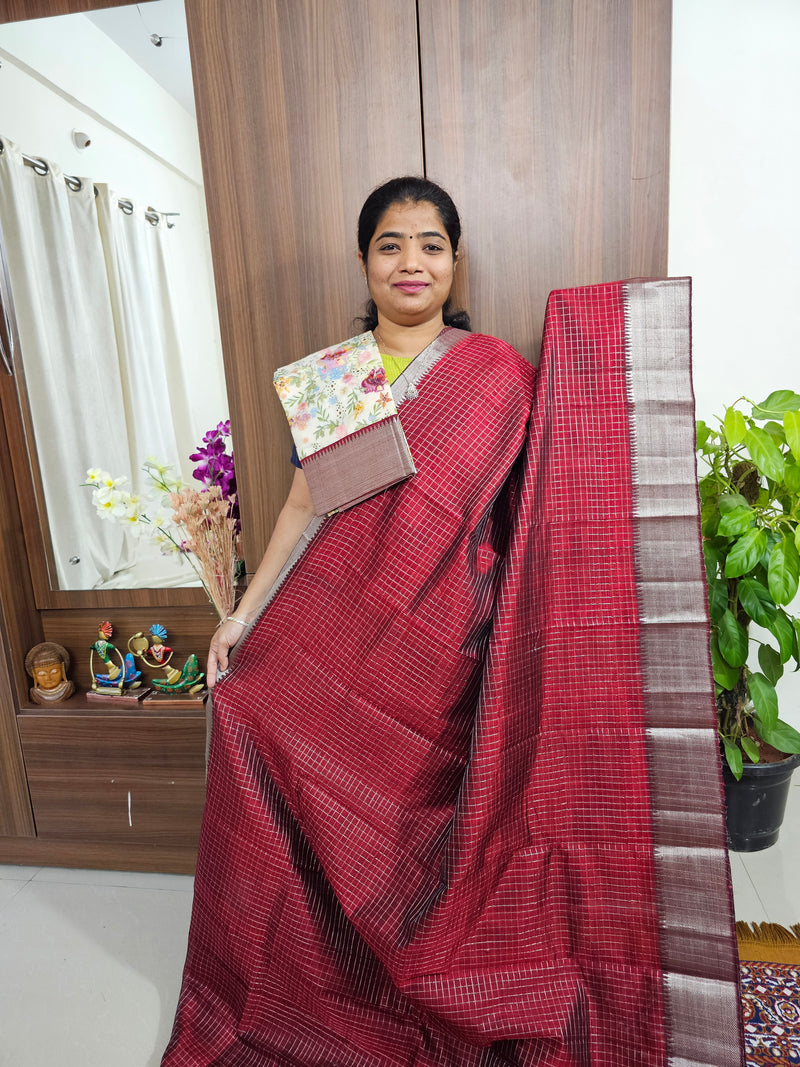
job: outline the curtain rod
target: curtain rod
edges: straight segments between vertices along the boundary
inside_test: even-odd
[[[179,216],[179,212],[162,212],[149,206],[144,213],[144,218],[156,227],[159,223],[162,217],[166,220],[167,229],[173,228],[175,224],[169,220]],[[50,171],[50,166],[46,160],[22,153],[23,162],[41,176],[46,176]],[[79,177],[64,174],[63,178],[68,188],[74,192],[80,191],[84,185]],[[130,199],[119,198],[118,207],[125,213],[129,215],[133,214],[134,204]],[[5,144],[0,138],[0,155],[5,151]],[[95,185],[94,193],[97,197],[98,191]]]

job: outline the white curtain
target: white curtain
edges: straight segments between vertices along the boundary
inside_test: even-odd
[[[130,563],[129,548],[122,528],[98,520],[89,490],[80,487],[90,466],[128,473],[132,465],[126,437],[119,432],[125,417],[105,265],[91,182],[83,181],[80,191],[69,190],[57,166],[50,164],[44,176],[24,164],[19,148],[3,138],[4,151],[0,156],[0,216],[22,355],[17,353],[16,375],[24,373],[50,530],[58,587],[63,588],[91,588]]]
[[[163,220],[156,225],[147,219],[143,206],[133,204],[129,213],[119,207],[120,197],[107,185],[97,183],[97,211],[104,252],[115,331],[130,453],[141,460],[150,455],[180,467],[182,452],[178,441],[185,441],[189,432],[185,400],[179,377],[182,360],[165,263],[164,241],[167,235]]]
[[[173,381],[181,360],[164,261],[164,221],[155,226],[146,220],[140,207],[126,214],[112,191],[85,178],[79,191],[70,190],[57,166],[49,162],[46,176],[25,165],[18,147],[4,138],[0,158],[0,214],[27,389],[55,561],[57,585],[62,589],[125,585],[180,584],[193,578],[191,569],[171,561],[172,578],[162,574],[157,583],[130,573],[135,563],[134,548],[121,527],[99,519],[91,502],[91,489],[79,488],[89,467],[101,467],[116,475],[125,475],[138,490],[142,460],[150,454],[179,468],[186,462],[188,424],[177,427],[187,409],[183,392]]]

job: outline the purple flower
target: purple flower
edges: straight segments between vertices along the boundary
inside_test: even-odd
[[[229,455],[226,449],[226,439],[231,436],[230,421],[226,419],[203,435],[203,444],[188,457],[196,464],[192,475],[207,489],[213,486],[219,486],[224,497],[230,501],[230,516],[236,521],[235,531],[238,536],[240,529],[239,510],[233,451]]]

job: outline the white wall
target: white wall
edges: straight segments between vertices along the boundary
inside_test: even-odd
[[[670,275],[692,275],[694,378],[698,416],[709,422],[742,394],[758,402],[779,387],[800,391],[800,125],[800,2],[796,0],[673,0],[673,35],[669,266]],[[800,677],[799,673],[783,679],[779,689],[781,716],[800,729]],[[791,609],[800,614],[800,600]]]
[[[168,235],[174,261],[180,265],[176,278],[182,341],[191,368],[183,377],[194,421],[193,440],[185,445],[188,471],[188,453],[206,430],[228,416],[196,123],[185,111],[84,15],[71,15],[0,26],[0,136],[15,141],[24,153],[53,160],[64,173],[111,184],[117,193],[146,207],[181,213]],[[89,149],[77,150],[71,139],[73,127],[87,132],[93,141]]]

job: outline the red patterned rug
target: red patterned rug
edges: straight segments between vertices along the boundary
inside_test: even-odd
[[[741,961],[741,972],[747,1067],[790,1065],[800,1065],[800,965],[755,961]]]

